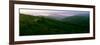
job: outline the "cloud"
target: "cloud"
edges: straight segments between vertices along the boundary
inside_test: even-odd
[[[52,15],[65,16],[72,16],[80,14],[89,14],[89,11],[78,11],[66,10],[44,10],[40,9],[42,10],[38,9],[32,9],[34,10],[26,9],[20,9],[20,13],[25,14],[36,16],[48,16]]]

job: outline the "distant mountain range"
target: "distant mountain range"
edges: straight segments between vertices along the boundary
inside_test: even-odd
[[[71,16],[61,15],[50,15],[45,17],[58,20],[63,20],[63,19],[72,17],[77,16],[85,18],[83,17],[89,17],[89,14],[79,14]]]

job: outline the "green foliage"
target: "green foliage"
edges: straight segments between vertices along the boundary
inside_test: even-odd
[[[85,22],[84,21],[83,25],[79,25],[78,22],[77,24],[75,23],[74,25],[74,22],[72,24],[70,20],[69,22],[67,21],[61,21],[48,18],[46,18],[42,16],[33,16],[22,14],[20,14],[20,26],[19,24],[20,28],[20,33],[21,37],[23,35],[42,35],[55,34],[66,34],[79,33],[88,33],[89,31],[89,26],[83,26]],[[85,25],[89,25],[87,22]],[[76,22],[78,21],[75,21]]]

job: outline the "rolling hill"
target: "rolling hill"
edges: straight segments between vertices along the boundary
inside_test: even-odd
[[[33,16],[22,14],[20,14],[20,26],[19,24],[20,28],[20,36],[27,35],[43,35],[56,34],[67,34],[80,33],[89,33],[89,27],[88,22],[88,18],[86,18],[79,16],[80,17],[76,16],[65,18],[64,17],[63,21],[56,20],[48,18],[46,18],[43,16]]]
[[[89,25],[89,16],[81,16],[78,15],[69,17],[63,19],[63,21],[68,22],[79,25],[84,26]]]

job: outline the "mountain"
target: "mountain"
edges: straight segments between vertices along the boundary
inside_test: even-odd
[[[57,14],[54,14],[50,15],[44,17],[49,18],[58,20],[62,21],[63,19],[72,17],[76,16],[77,18],[77,16],[84,17],[89,17],[89,14],[83,14],[71,15],[64,15],[66,14],[62,15],[59,14],[55,15]]]
[[[86,26],[87,25],[88,27],[89,23],[89,15],[87,14],[80,14],[82,15],[77,15],[64,18],[63,21],[68,22],[75,24],[80,24],[78,25]]]
[[[67,16],[61,15],[53,15],[55,14],[47,16],[45,17],[48,18],[57,20],[61,20]]]
[[[76,14],[79,16],[89,16],[89,12],[88,14]]]
[[[32,15],[20,14],[20,24],[19,27],[20,27],[20,36],[23,36],[23,35],[50,35],[50,34],[73,34],[73,33],[88,33],[89,31],[88,27],[82,26],[78,24],[74,24],[74,23],[80,23],[78,22],[79,18],[83,18],[83,17],[73,16],[73,17],[65,18],[63,19],[64,21],[59,21],[59,20],[51,19],[51,18],[46,18],[44,16],[31,16]],[[76,20],[76,22],[74,22],[74,20]],[[73,21],[74,23],[72,23]],[[85,19],[85,18],[84,18]],[[70,20],[69,20],[70,19]],[[73,19],[74,19],[74,20]],[[82,20],[83,20],[83,19]],[[81,21],[81,20],[80,21]]]

